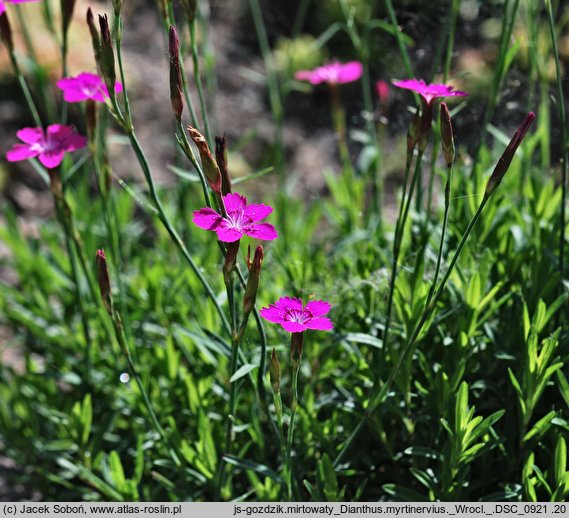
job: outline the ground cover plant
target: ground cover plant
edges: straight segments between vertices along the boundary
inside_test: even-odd
[[[239,137],[232,142],[215,123],[216,83],[236,70],[214,68],[209,31],[217,5],[199,0],[163,0],[148,3],[162,30],[145,44],[163,49],[168,72],[152,79],[169,89],[156,108],[172,117],[168,127],[152,129],[155,140],[165,136],[173,152],[171,162],[155,166],[138,135],[153,121],[138,118],[122,41],[131,28],[128,1],[86,4],[69,0],[0,0],[0,33],[16,101],[26,110],[14,131],[2,141],[4,177],[33,176],[50,202],[50,212],[26,232],[26,216],[8,195],[2,201],[0,275],[0,323],[3,339],[0,369],[0,439],[2,455],[14,463],[6,484],[19,484],[43,500],[166,500],[467,501],[491,500],[564,501],[569,494],[566,442],[569,428],[567,222],[566,37],[568,19],[561,2],[448,0],[427,7],[411,1],[302,0],[272,7],[257,0],[241,1],[243,32],[252,34],[262,68],[249,74],[263,90],[272,125],[267,131],[248,118],[239,118]],[[333,165],[310,173],[321,181],[317,194],[305,191],[292,165],[286,125],[291,112],[309,128],[309,145],[317,140],[311,105],[325,105],[332,138],[324,151]],[[459,67],[466,21],[485,11],[496,35],[491,67],[483,71]],[[56,67],[41,65],[34,51],[33,15],[60,49]],[[75,70],[73,29],[86,41],[90,66]],[[243,174],[246,142],[266,139],[261,156]],[[269,20],[281,9],[293,21],[285,38]],[[424,27],[412,23],[414,16],[438,29],[423,49]],[[176,173],[174,185],[156,181],[167,168]]]

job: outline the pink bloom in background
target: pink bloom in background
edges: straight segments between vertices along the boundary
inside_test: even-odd
[[[387,81],[382,80],[378,80],[375,85],[376,89],[376,92],[380,102],[385,103],[387,102],[389,95],[389,85]]]
[[[37,157],[42,164],[47,168],[55,168],[62,162],[65,152],[70,152],[85,147],[87,143],[86,137],[77,134],[73,127],[57,124],[48,126],[46,134],[41,128],[25,128],[18,131],[16,136],[25,143],[23,144],[17,143],[7,152],[6,157],[8,161],[12,162]]]
[[[38,0],[0,0],[0,15],[4,13],[6,9],[5,4],[6,3],[10,3],[15,4],[27,2],[36,1]]]
[[[227,217],[223,217],[211,208],[203,208],[193,212],[193,221],[198,227],[216,232],[220,241],[227,242],[234,242],[239,240],[244,234],[253,238],[263,240],[275,240],[278,236],[273,224],[258,223],[273,211],[272,207],[262,204],[253,204],[247,205],[247,198],[237,193],[231,193],[223,196]]]
[[[465,92],[454,90],[453,87],[443,84],[437,84],[435,83],[427,85],[423,80],[410,79],[406,80],[398,81],[393,81],[393,84],[397,87],[414,91],[421,95],[427,104],[430,104],[434,99],[446,97],[463,96],[468,96],[469,94]]]
[[[95,74],[87,73],[82,73],[76,76],[64,78],[58,81],[57,85],[63,92],[64,101],[72,103],[90,99],[97,101],[104,102],[110,96],[106,85],[101,77]],[[115,92],[119,94],[123,89],[121,82],[115,82]]]
[[[327,314],[331,309],[331,305],[327,302],[319,300],[309,302],[303,307],[302,299],[286,297],[281,297],[276,303],[260,310],[260,315],[268,321],[280,324],[287,331],[293,333],[299,333],[308,329],[317,330],[332,330],[334,326],[331,320],[323,315]]]
[[[314,85],[323,83],[334,84],[340,84],[352,82],[357,80],[362,76],[363,68],[362,64],[357,61],[348,62],[343,64],[336,61],[310,71],[308,70],[302,70],[295,73],[296,80],[305,80]]]

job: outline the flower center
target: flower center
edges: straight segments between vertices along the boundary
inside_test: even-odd
[[[291,309],[289,308],[286,312],[284,316],[285,320],[298,323],[300,324],[304,324],[309,321],[312,317],[311,313],[305,309]]]
[[[226,219],[230,228],[233,228],[239,231],[243,231],[251,222],[249,217],[245,215],[243,209],[235,209],[227,213]]]

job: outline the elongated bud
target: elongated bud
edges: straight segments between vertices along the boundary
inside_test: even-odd
[[[484,198],[486,199],[491,195],[501,182],[511,163],[517,149],[519,147],[535,118],[535,114],[531,111],[525,118],[513,137],[497,163],[492,174],[487,183]]]
[[[410,125],[408,129],[407,138],[407,154],[411,153],[416,145],[419,136],[420,128],[421,118],[419,110],[417,110]]]
[[[455,154],[454,137],[452,123],[450,113],[446,104],[442,101],[440,115],[441,129],[441,143],[444,156],[448,167],[450,168],[454,160]]]
[[[421,121],[420,130],[417,145],[420,152],[424,152],[428,144],[430,136],[432,123],[433,113],[433,103],[423,103],[423,107]]]
[[[240,242],[239,240],[234,242],[227,244],[226,254],[223,268],[224,280],[227,285],[230,281],[230,277],[234,269],[236,264]]]
[[[179,57],[179,41],[177,32],[174,26],[171,25],[169,31],[169,52],[170,66],[169,73],[171,105],[177,120],[181,123],[181,117],[183,109],[182,84],[182,78]]]
[[[101,297],[106,310],[112,316],[112,302],[110,280],[109,272],[105,253],[103,249],[98,249],[96,255],[96,262],[97,276]]]
[[[244,296],[243,308],[244,320],[246,315],[248,316],[254,307],[258,289],[262,263],[263,263],[264,256],[263,247],[259,244],[256,249],[253,261],[251,265]]]
[[[114,53],[107,15],[99,15],[99,21],[101,36],[100,68],[110,96],[113,97],[115,94],[115,88],[116,78]]]
[[[275,349],[273,347],[272,351],[269,367],[270,380],[272,388],[275,393],[278,393],[280,389],[281,376],[281,372],[280,365],[277,354]]]
[[[2,40],[6,46],[9,52],[12,53],[14,49],[13,45],[13,41],[11,27],[6,12],[3,12],[0,16],[0,33]]]
[[[222,195],[226,196],[224,195],[231,193],[231,182],[227,167],[227,156],[226,141],[224,136],[221,137],[217,136],[215,138],[216,149],[215,147],[215,157],[221,173],[222,179]]]
[[[291,360],[293,369],[297,369],[299,367],[301,359],[303,348],[303,343],[304,335],[302,331],[297,333],[291,333],[291,350],[290,352],[291,356]]]
[[[101,73],[101,67],[100,63],[101,55],[101,44],[98,30],[95,24],[93,14],[91,8],[88,8],[86,17],[88,26],[91,34],[92,42],[94,53],[95,60],[98,68]]]
[[[180,2],[184,11],[185,12],[189,22],[193,22],[195,18],[197,9],[197,0],[180,0]]]
[[[117,14],[117,17],[120,13],[122,8],[123,0],[112,0],[113,10],[116,16]]]
[[[220,194],[221,192],[221,173],[218,165],[210,150],[205,137],[196,129],[189,125],[187,129],[193,141],[196,145],[200,154],[203,170],[209,185],[215,193]]]
[[[63,34],[65,39],[72,19],[75,6],[76,0],[61,0],[62,29]]]

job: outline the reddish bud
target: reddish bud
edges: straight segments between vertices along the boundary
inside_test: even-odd
[[[291,333],[291,348],[290,352],[291,356],[291,360],[293,369],[298,369],[301,359],[303,348],[303,344],[304,334],[303,332]]]
[[[176,29],[171,24],[169,31],[169,47],[170,69],[169,68],[170,94],[171,104],[177,120],[180,122],[183,109],[182,84],[182,78],[179,57],[179,41]]]
[[[13,41],[11,28],[6,11],[0,15],[0,33],[2,40],[6,46],[9,52],[12,53],[14,49],[13,45]]]
[[[65,38],[70,24],[72,19],[75,6],[76,0],[61,0],[60,7],[61,5],[62,25],[62,31]]]
[[[91,34],[92,42],[96,64],[100,72],[101,43],[99,35],[98,30],[95,24],[93,14],[91,8],[88,8],[86,17],[88,26]]]
[[[221,173],[218,165],[211,152],[204,136],[196,129],[189,125],[187,129],[193,141],[196,145],[200,154],[203,170],[209,185],[215,193],[219,195],[221,192]]]
[[[497,163],[491,176],[487,183],[484,198],[486,199],[491,195],[501,182],[511,163],[517,149],[519,147],[535,118],[535,114],[531,111],[525,118],[513,137]]]
[[[446,103],[442,102],[441,105],[440,117],[441,127],[441,143],[444,156],[448,167],[450,168],[454,160],[455,153],[454,138],[451,117]]]
[[[116,78],[114,53],[107,15],[102,15],[104,16],[99,15],[99,22],[101,37],[100,64],[100,68],[108,90],[111,96],[115,96],[115,88]]]
[[[280,389],[281,377],[281,372],[280,365],[277,354],[275,349],[273,347],[272,351],[269,367],[270,380],[272,388],[275,393],[278,393]]]
[[[387,102],[389,95],[389,83],[383,80],[380,80],[375,83],[376,88],[376,92],[380,102],[381,103],[385,104]]]
[[[103,249],[98,249],[96,255],[96,261],[97,277],[101,296],[105,309],[112,316],[112,303],[110,279],[108,267],[105,253]]]
[[[264,257],[263,247],[259,244],[256,249],[253,261],[251,265],[244,296],[243,308],[244,318],[245,320],[245,315],[249,315],[255,304],[259,283],[261,268]]]
[[[216,148],[215,149],[215,157],[221,173],[222,179],[222,195],[226,196],[224,195],[231,193],[231,182],[229,174],[227,168],[227,153],[225,137],[224,136],[220,137],[216,136],[215,139]]]

